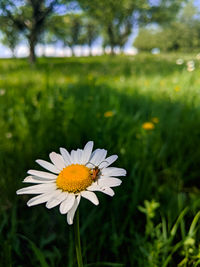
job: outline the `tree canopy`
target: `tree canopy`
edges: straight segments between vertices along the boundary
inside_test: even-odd
[[[166,24],[152,28],[152,27],[141,28],[137,37],[134,42],[134,46],[140,50],[146,51],[150,51],[154,48],[158,48],[162,51],[174,51],[178,50],[183,51],[199,50],[200,44],[200,23],[198,15],[198,10],[194,6],[193,2],[188,2],[176,15],[176,19],[169,22],[167,26]]]
[[[35,55],[35,47],[39,39],[40,34],[45,30],[45,26],[47,19],[54,11],[55,6],[59,4],[59,0],[20,0],[16,1],[8,0],[0,0],[1,18],[7,18],[8,24],[10,23],[21,32],[23,33],[28,42],[30,51],[30,57],[29,55],[30,62],[34,62],[36,58]]]

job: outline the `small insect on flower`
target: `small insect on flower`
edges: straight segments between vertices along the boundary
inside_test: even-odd
[[[94,165],[94,168],[91,169],[91,176],[94,181],[96,181],[97,180],[99,175],[100,175],[101,168],[99,168],[102,163],[105,162],[109,163],[107,161],[103,161],[98,165],[100,166],[96,166]],[[90,163],[91,164],[93,165],[94,164]]]
[[[97,149],[92,152],[93,146],[92,140],[85,145],[84,149],[72,150],[70,154],[65,148],[60,148],[60,154],[52,152],[49,156],[52,163],[42,160],[36,160],[37,163],[50,172],[34,170],[29,170],[28,173],[30,176],[26,177],[23,182],[37,184],[32,186],[26,187],[18,190],[16,194],[39,194],[28,201],[27,205],[32,206],[47,202],[45,206],[49,209],[59,205],[60,214],[67,214],[67,223],[72,225],[74,216],[79,204],[81,198],[84,198],[90,201],[95,205],[100,204],[94,191],[99,191],[113,197],[114,193],[111,187],[115,187],[120,185],[122,181],[115,176],[126,176],[126,170],[121,168],[109,167],[113,162],[117,160],[117,155],[106,157],[108,152],[104,149]]]
[[[99,172],[100,172],[100,170],[96,165],[95,167],[92,171],[92,178],[95,182],[97,180]]]

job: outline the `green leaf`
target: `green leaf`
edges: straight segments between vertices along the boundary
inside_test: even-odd
[[[28,241],[29,244],[36,258],[40,263],[40,266],[43,267],[49,267],[49,265],[48,265],[42,252],[34,243],[34,242],[29,239],[25,236],[23,235],[19,235],[21,238],[27,241]]]

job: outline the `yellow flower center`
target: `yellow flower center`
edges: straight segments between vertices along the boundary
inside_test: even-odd
[[[85,165],[73,164],[69,166],[68,166],[61,171],[58,176],[56,181],[57,187],[63,190],[64,191],[76,193],[84,190],[89,186],[92,184],[93,180],[91,174],[91,169],[86,167]]]

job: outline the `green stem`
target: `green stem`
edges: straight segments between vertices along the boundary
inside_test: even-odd
[[[79,210],[78,208],[75,216],[74,229],[75,242],[76,252],[77,257],[78,267],[83,267],[82,255],[81,250],[80,236],[79,225]]]

